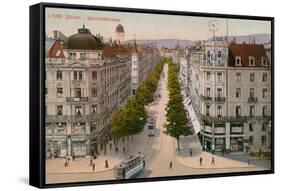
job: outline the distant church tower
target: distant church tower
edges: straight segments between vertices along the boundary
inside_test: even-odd
[[[124,27],[120,24],[119,23],[116,27],[115,34],[115,39],[118,45],[119,44],[124,44]]]

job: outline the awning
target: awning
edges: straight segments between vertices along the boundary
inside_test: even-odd
[[[189,97],[187,97],[186,99],[185,97],[183,104],[184,102],[184,106],[187,111],[188,111],[190,120],[191,120],[193,127],[194,131],[196,134],[200,132],[201,126],[197,117],[194,110]]]

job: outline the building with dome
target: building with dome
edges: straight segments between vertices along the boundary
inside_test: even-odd
[[[115,33],[115,39],[118,45],[119,44],[124,44],[124,37],[125,33],[123,25],[119,24],[116,26]]]
[[[92,34],[91,31],[84,26],[79,28],[77,33],[67,37],[64,41],[50,38],[46,40],[46,87],[45,91],[46,105],[46,158],[73,156],[82,157],[94,155],[104,151],[105,145],[108,141],[110,133],[110,119],[123,105],[127,103],[127,99],[130,93],[131,83],[131,55],[129,49],[121,45],[115,44],[106,44],[98,37]]]

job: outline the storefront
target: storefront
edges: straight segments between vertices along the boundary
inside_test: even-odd
[[[220,152],[224,150],[225,148],[225,138],[215,138],[215,151],[220,151]]]
[[[86,156],[87,147],[86,146],[86,139],[84,138],[72,138],[72,156],[75,155],[75,157],[82,157]]]
[[[230,150],[233,152],[243,152],[243,148],[244,142],[243,137],[231,137],[230,142]]]
[[[46,158],[55,158],[66,157],[67,155],[67,143],[66,138],[58,138],[60,139],[53,138],[49,138],[51,139],[46,139]]]

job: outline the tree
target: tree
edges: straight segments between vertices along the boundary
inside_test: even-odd
[[[167,122],[165,126],[166,130],[163,132],[170,136],[176,138],[179,152],[180,154],[180,148],[179,139],[181,135],[185,136],[190,134],[191,133],[187,126],[188,122],[188,118],[187,118],[185,109],[183,104],[183,100],[180,91],[180,85],[178,77],[179,67],[178,65],[174,64],[171,62],[169,62],[168,81],[169,100],[167,106],[167,112],[166,116],[167,118]]]

